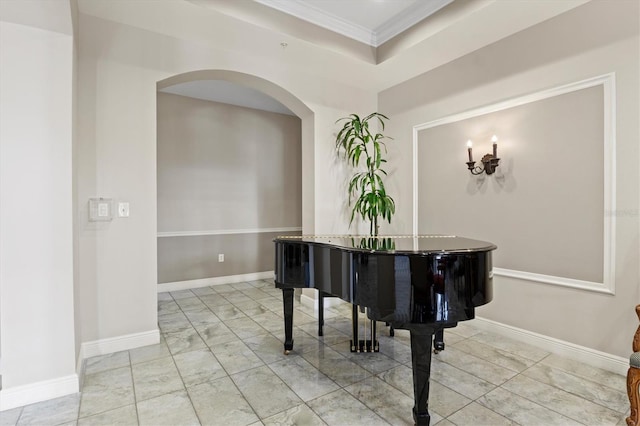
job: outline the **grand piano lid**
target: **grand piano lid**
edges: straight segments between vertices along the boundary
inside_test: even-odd
[[[280,236],[275,238],[274,242],[326,245],[350,251],[375,253],[406,254],[456,253],[483,252],[497,249],[496,245],[488,242],[450,235],[427,235],[411,236],[407,235],[395,236],[381,236],[373,237],[366,235],[353,235],[313,236],[303,235],[301,236]]]

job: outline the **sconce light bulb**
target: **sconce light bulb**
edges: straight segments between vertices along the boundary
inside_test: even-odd
[[[467,147],[470,148],[472,147],[472,142],[473,141],[469,140],[467,142]]]
[[[498,139],[496,135],[493,135],[491,139],[492,142],[494,143],[498,141]]]

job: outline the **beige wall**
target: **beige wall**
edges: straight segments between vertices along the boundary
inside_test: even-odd
[[[273,254],[268,250],[245,251],[247,241],[259,241],[261,250],[275,237],[273,232],[260,232],[275,228],[301,228],[301,122],[298,117],[162,93],[158,93],[157,193],[158,201],[158,282],[162,283],[268,271],[273,269]],[[220,253],[225,254],[225,263],[219,263],[217,259]]]
[[[391,117],[388,129],[391,137],[388,188],[398,203],[398,214],[384,232],[412,232],[412,129],[414,125],[536,91],[610,72],[616,72],[617,191],[616,222],[616,295],[610,296],[510,279],[496,279],[496,299],[479,312],[487,318],[623,357],[628,356],[629,339],[637,322],[631,307],[638,302],[639,219],[638,132],[638,1],[595,1],[456,60],[470,35],[517,21],[526,5],[542,8],[550,2],[527,2],[509,13],[487,9],[485,25],[472,32],[461,20],[455,32],[443,32],[423,55],[409,49],[377,66],[339,54],[296,38],[282,39],[284,34],[234,19],[187,2],[105,1],[80,1],[77,91],[77,135],[72,166],[59,157],[49,157],[47,145],[33,145],[32,155],[62,174],[75,170],[76,198],[72,205],[63,186],[46,179],[36,184],[53,184],[51,192],[40,187],[34,192],[19,179],[1,180],[14,191],[56,196],[49,203],[57,217],[76,217],[75,295],[60,281],[35,280],[41,284],[33,294],[13,285],[9,293],[2,282],[2,374],[23,375],[13,382],[41,390],[42,379],[55,388],[48,396],[65,389],[71,355],[59,355],[73,344],[74,332],[69,320],[75,302],[76,339],[83,345],[96,341],[104,351],[126,349],[141,335],[157,336],[156,84],[173,76],[200,70],[213,70],[267,92],[297,102],[296,108],[284,102],[302,118],[302,222],[305,233],[341,233],[347,231],[343,190],[345,170],[334,158],[335,120],[351,112],[366,113],[377,109]],[[101,224],[87,222],[87,199],[98,195],[129,202],[132,216]],[[47,325],[53,346],[38,345],[38,355],[21,342],[35,322]],[[50,296],[32,311],[31,322],[6,322],[12,307],[23,307],[34,294]],[[38,82],[50,82],[49,66],[65,61],[62,56],[18,55],[12,66],[23,60],[52,61],[32,69],[48,71]],[[30,112],[44,127],[52,115],[62,114],[59,123],[72,115],[58,105]],[[45,240],[55,243],[71,239],[71,232],[56,224]],[[16,336],[12,365],[4,361],[10,323]],[[42,257],[40,266],[59,272],[58,251]],[[32,375],[32,356],[44,357],[37,377]],[[39,211],[39,197],[30,197],[24,209]],[[32,216],[24,215],[9,223],[24,225]],[[16,87],[26,73],[11,78],[10,87]],[[1,401],[4,406],[9,389],[5,380]],[[16,47],[14,38],[3,36],[1,41]],[[422,75],[427,70],[452,59],[449,64]],[[65,70],[63,80],[74,78],[72,69]],[[497,7],[514,2],[483,2]],[[12,239],[2,229],[2,244]],[[492,41],[506,33],[491,33]],[[22,392],[34,402],[33,392]],[[43,9],[36,2],[30,10]]]
[[[0,21],[0,142],[0,336],[2,388],[0,392],[0,410],[78,391],[78,380],[75,369],[73,279],[72,164],[72,84],[73,38],[66,34]],[[42,383],[28,395],[19,388],[33,383]]]
[[[414,126],[484,106],[562,85],[614,72],[616,84],[615,99],[616,104],[615,131],[617,136],[615,156],[617,189],[615,211],[605,213],[615,215],[615,296],[506,277],[494,278],[494,301],[478,310],[478,315],[505,324],[622,357],[628,357],[629,339],[638,324],[632,309],[640,301],[639,270],[639,176],[637,164],[640,157],[638,119],[639,114],[639,80],[638,1],[599,2],[595,1],[545,22],[380,93],[378,108],[392,118],[388,130],[398,143],[389,163],[396,164],[393,180],[397,190],[398,219],[395,223],[399,232],[410,232],[412,221],[412,130]],[[428,161],[438,179],[429,181],[424,191],[450,189],[464,205],[481,204],[488,194],[456,191],[455,184],[460,178],[467,179],[466,152],[463,139],[455,157]],[[501,152],[503,165],[513,164],[515,186],[511,195],[526,196],[521,190],[541,179],[562,183],[566,175],[585,173],[581,156],[545,171],[544,178],[535,173],[520,173],[520,165],[527,165],[526,153],[513,148]],[[578,205],[578,199],[568,195],[566,202],[573,209],[593,209],[585,215],[603,215],[602,206]],[[561,212],[549,224],[548,233],[564,233],[563,225],[571,226],[569,218],[558,222]],[[477,235],[492,241],[491,229],[499,223],[489,223],[487,232],[477,229]],[[496,191],[495,177],[487,178],[487,192]],[[602,169],[596,168],[588,179],[602,179]],[[525,239],[526,231],[519,227],[510,230]],[[430,217],[420,217],[421,226],[429,227]],[[435,223],[442,222],[442,217],[432,218]],[[506,199],[501,208],[509,209]],[[527,259],[513,259],[526,264]],[[467,213],[473,221],[474,211]],[[594,164],[589,156],[586,164]]]
[[[204,235],[169,237],[158,238],[158,277],[159,283],[172,283],[216,277],[228,277],[238,275],[245,275],[274,270],[274,238],[281,235],[300,235],[300,231],[294,232],[278,231],[280,232],[241,233],[218,235]],[[224,262],[218,263],[218,257],[220,253],[224,253]]]
[[[187,2],[157,2],[154,6],[156,21],[164,15],[167,33],[180,28],[181,37],[163,35],[80,13],[78,164],[78,218],[86,217],[85,202],[90,197],[101,196],[130,202],[131,217],[114,219],[111,223],[99,225],[83,222],[79,224],[79,251],[80,311],[77,319],[83,323],[82,342],[91,342],[127,335],[148,334],[157,328],[156,296],[158,279],[157,275],[156,118],[156,84],[173,76],[199,70],[219,70],[220,74],[250,83],[257,81],[273,96],[295,111],[307,109],[302,118],[302,224],[304,233],[333,232],[346,228],[346,220],[336,202],[323,203],[323,199],[334,200],[339,198],[337,183],[345,180],[341,168],[323,161],[333,158],[333,136],[336,120],[352,111],[371,111],[375,109],[376,95],[349,83],[357,80],[351,71],[351,60],[328,54],[313,46],[289,46],[285,54],[280,44],[281,35],[212,13]],[[126,20],[136,14],[142,2],[118,2],[108,13],[124,12],[117,20]],[[290,105],[283,93],[296,100],[305,108]],[[322,71],[341,67],[345,63],[340,73]],[[230,33],[245,38],[231,40]],[[235,43],[242,41],[235,51]]]
[[[604,232],[605,219],[604,196],[604,153],[610,148],[604,146],[604,91],[602,84],[501,110],[422,130],[418,136],[418,233],[444,233],[490,240],[500,248],[494,255],[494,264],[501,268],[603,284]],[[474,141],[473,155],[477,167],[483,155],[492,152],[491,137],[498,135],[497,152],[502,159],[494,175],[472,176],[466,169],[467,154],[466,141],[470,139]],[[447,176],[446,185],[439,181],[442,176]]]

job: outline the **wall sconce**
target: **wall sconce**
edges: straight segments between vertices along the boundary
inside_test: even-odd
[[[493,174],[498,166],[499,160],[500,160],[497,156],[497,136],[493,135],[492,139],[493,145],[493,154],[487,154],[483,156],[481,160],[483,167],[475,166],[475,161],[473,160],[472,149],[472,141],[468,140],[467,144],[468,154],[469,161],[466,163],[468,168],[472,175],[478,175],[483,173],[483,172],[489,175]]]

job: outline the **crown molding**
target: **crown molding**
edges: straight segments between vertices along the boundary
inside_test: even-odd
[[[426,2],[418,2],[398,14],[378,27],[374,31],[375,39],[375,43],[374,47],[378,47],[409,28],[453,2],[455,0],[434,0]]]
[[[354,24],[346,20],[322,10],[300,0],[253,0],[258,3],[272,8],[332,31],[336,32],[345,36],[367,44],[372,46],[372,40],[375,35],[373,31],[367,29],[359,25]]]
[[[253,0],[256,2],[345,36],[373,47],[377,47],[449,4],[454,0],[442,0],[420,1],[404,10],[373,30],[366,28],[323,10],[301,0]]]

